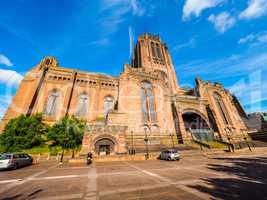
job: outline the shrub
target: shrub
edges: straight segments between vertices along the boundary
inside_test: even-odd
[[[23,149],[29,149],[36,146],[40,146],[44,141],[43,137],[46,133],[47,131],[47,127],[42,121],[42,114],[38,113],[40,114],[35,114],[31,116],[28,116],[22,115],[18,117],[11,119],[7,124],[3,132],[0,137],[0,144],[3,152],[11,152],[20,151]]]

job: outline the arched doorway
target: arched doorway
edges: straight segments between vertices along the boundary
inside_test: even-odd
[[[104,139],[100,139],[96,141],[95,146],[95,152],[100,155],[108,155],[114,152],[115,143],[110,139],[108,138],[102,138]]]
[[[214,136],[212,131],[209,126],[207,121],[204,118],[204,117],[199,114],[195,112],[190,111],[182,114],[182,116],[186,131],[190,132],[192,135],[193,139],[196,139],[202,141],[210,141],[214,140]]]

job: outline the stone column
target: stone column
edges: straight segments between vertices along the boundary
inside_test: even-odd
[[[91,151],[91,144],[92,146],[91,141],[90,134],[87,129],[84,134],[82,144],[82,148],[80,154],[86,154]]]
[[[186,130],[182,116],[182,114],[180,110],[180,109],[177,108],[177,112],[178,118],[179,127],[183,140],[184,143],[189,143],[191,139],[191,138],[190,134],[189,136]]]

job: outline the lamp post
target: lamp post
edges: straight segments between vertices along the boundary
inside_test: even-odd
[[[132,143],[131,154],[135,154],[134,149],[134,148],[133,145],[134,147],[133,140],[134,140],[133,135],[133,131],[131,131],[131,135]]]
[[[149,159],[149,155],[148,146],[148,142],[147,131],[147,127],[144,128],[145,132],[145,137],[144,141],[146,145],[146,151],[145,158],[146,160]]]
[[[234,146],[231,142],[231,138],[229,134],[228,129],[225,128],[226,133],[228,141],[230,145],[228,146],[229,148],[230,153],[232,148],[232,152],[235,152],[234,147]]]
[[[171,132],[170,135],[172,142],[172,147],[174,150],[174,145],[173,134]]]
[[[250,146],[248,142],[248,138],[247,137],[243,131],[242,129],[241,132],[246,143],[250,151],[252,151]]]

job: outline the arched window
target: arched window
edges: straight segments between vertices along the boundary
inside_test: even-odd
[[[154,122],[156,121],[156,117],[155,104],[154,96],[151,83],[145,81],[141,83],[141,95],[142,107],[143,121],[146,122],[150,121]]]
[[[162,59],[162,54],[159,44],[157,42],[156,46],[157,56],[159,59]]]
[[[85,117],[87,115],[88,111],[89,99],[87,94],[85,93],[84,93],[80,95],[78,101],[76,113],[77,118],[78,117]]]
[[[217,107],[223,120],[226,125],[230,124],[230,120],[227,110],[223,101],[221,97],[221,95],[216,92],[214,93],[214,97],[216,104]]]
[[[44,111],[44,114],[48,116],[54,116],[56,115],[59,103],[60,93],[58,90],[54,89],[50,94],[47,101]]]
[[[114,105],[114,102],[113,97],[109,96],[107,96],[106,98],[105,96],[104,103],[104,116],[106,117],[109,111],[113,109]]]
[[[154,42],[151,42],[151,45],[152,57],[156,57],[155,46]]]

